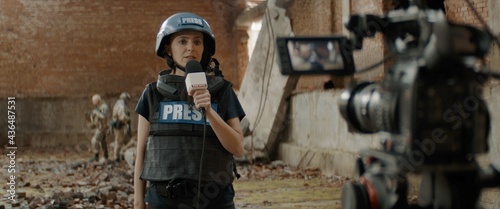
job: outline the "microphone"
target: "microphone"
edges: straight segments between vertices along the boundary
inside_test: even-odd
[[[193,95],[194,91],[198,90],[207,89],[208,85],[207,84],[206,75],[203,71],[201,66],[200,63],[195,60],[192,60],[188,61],[185,68],[186,76],[185,82],[187,90],[189,96]]]
[[[188,94],[190,96],[194,94],[194,91],[198,90],[207,89],[208,87],[206,78],[206,74],[203,71],[200,63],[195,60],[192,60],[188,61],[185,67],[186,71],[186,77],[185,81]],[[205,108],[201,108],[201,112],[205,118]]]

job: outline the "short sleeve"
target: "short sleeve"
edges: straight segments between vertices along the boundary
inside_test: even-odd
[[[224,89],[224,92],[220,102],[219,101],[219,105],[223,111],[222,113],[221,111],[221,117],[226,121],[232,118],[238,117],[241,121],[245,116],[245,113],[237,97],[237,96],[232,88],[232,85],[227,85],[227,88]]]
[[[149,121],[149,112],[150,112],[148,104],[148,90],[149,84],[144,90],[139,100],[135,109],[135,112],[142,116]]]

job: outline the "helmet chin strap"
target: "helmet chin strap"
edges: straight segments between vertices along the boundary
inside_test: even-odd
[[[174,60],[174,67],[175,65],[176,69],[180,69],[181,71],[185,72],[185,67],[181,66],[176,62]]]
[[[182,66],[177,63],[178,62],[173,61],[173,58],[169,55],[167,55],[166,57],[165,55],[165,60],[168,66],[170,66],[169,63],[169,58],[171,62],[173,62],[174,67],[175,68],[171,70],[175,71],[177,69],[179,69],[184,72],[185,72],[185,67]]]

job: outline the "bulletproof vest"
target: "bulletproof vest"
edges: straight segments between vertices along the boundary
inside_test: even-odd
[[[109,118],[109,107],[105,102],[101,102],[103,103],[98,107],[96,108],[102,115],[103,116],[99,116],[95,115],[91,117],[95,117],[94,123],[93,125],[98,129],[101,131],[105,131],[107,128],[107,121]],[[105,118],[100,118],[100,117],[104,117]]]
[[[222,184],[230,184],[234,178],[232,174],[233,168],[233,155],[224,148],[217,138],[211,127],[208,123],[204,127],[201,118],[201,112],[190,107],[187,101],[180,99],[186,95],[185,88],[185,77],[171,75],[159,77],[159,81],[149,84],[148,88],[148,103],[150,112],[149,116],[150,128],[146,149],[146,153],[144,161],[144,167],[140,179],[152,181],[166,181],[177,178],[197,180],[200,174],[200,163],[203,163],[202,167],[201,176],[202,181],[213,181]],[[212,102],[219,102],[219,92],[221,85],[216,91],[210,92],[212,97]],[[160,93],[158,82],[169,86],[163,87]],[[206,129],[205,143],[203,145],[203,138],[204,128]],[[203,159],[200,158],[203,150]],[[229,82],[223,81],[223,85]]]
[[[156,83],[157,90],[164,96],[172,100],[179,100],[183,92],[186,89],[185,84],[185,77],[174,75],[169,75],[166,70],[159,73],[157,82]],[[216,95],[223,86],[229,83],[225,82],[221,76],[207,76],[208,89],[211,95]]]

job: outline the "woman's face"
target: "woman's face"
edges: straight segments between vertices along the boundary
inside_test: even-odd
[[[298,48],[299,54],[302,58],[307,59],[311,56],[312,52],[311,46],[308,44],[300,44]]]
[[[170,45],[166,46],[168,54],[172,56],[174,61],[181,66],[185,66],[188,61],[192,60],[196,60],[200,62],[202,58],[204,48],[203,41],[203,36],[202,32],[196,31],[182,31],[176,33],[172,35]]]

